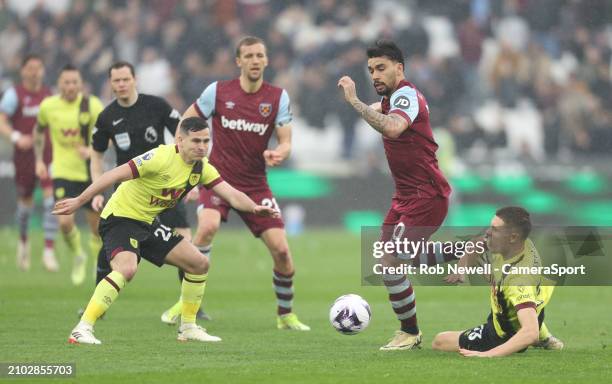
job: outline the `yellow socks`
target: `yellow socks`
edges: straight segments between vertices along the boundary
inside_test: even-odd
[[[181,324],[190,323],[195,323],[197,312],[201,304],[204,293],[207,278],[207,274],[199,275],[185,273],[182,283],[181,292],[181,300],[182,304],[181,313]]]
[[[93,257],[96,261],[100,250],[102,247],[102,242],[100,237],[90,234],[89,239],[89,245],[91,254]]]
[[[69,249],[73,254],[73,256],[81,255],[83,253],[81,243],[81,237],[80,232],[76,225],[75,225],[69,233],[64,234],[64,238],[67,245]]]
[[[179,299],[168,311],[169,315],[171,318],[177,316],[181,314],[182,310],[182,301],[179,297]]]
[[[81,319],[84,322],[93,326],[98,318],[103,315],[118,296],[120,291],[126,284],[126,280],[122,274],[116,271],[113,271],[100,281],[93,294]]]

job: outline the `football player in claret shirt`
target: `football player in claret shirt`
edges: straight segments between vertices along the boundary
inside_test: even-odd
[[[37,175],[41,178],[48,177],[48,170],[43,160],[43,133],[48,131],[52,145],[52,153],[51,174],[55,200],[77,196],[91,183],[88,164],[90,153],[89,145],[93,128],[99,113],[104,109],[101,101],[94,95],[85,96],[82,92],[82,80],[80,71],[72,65],[66,65],[61,69],[58,81],[59,94],[45,98],[41,104],[37,119],[37,126],[34,132],[34,142]],[[73,284],[78,285],[82,284],[86,277],[86,262],[88,254],[82,250],[80,231],[75,224],[75,214],[59,217],[59,226],[73,259],[73,266],[71,277]],[[86,212],[86,219],[91,231],[89,238],[90,251],[94,258],[102,247],[97,231],[99,216],[88,204]]]
[[[491,312],[486,323],[464,331],[449,331],[440,333],[433,339],[432,348],[440,351],[458,352],[467,357],[499,357],[526,350],[530,346],[551,350],[559,350],[563,348],[563,342],[552,335],[544,322],[544,311],[551,298],[554,286],[546,284],[541,275],[535,274],[531,275],[504,273],[503,265],[532,268],[542,266],[539,254],[529,236],[531,229],[531,221],[529,213],[521,207],[505,207],[497,211],[485,236],[488,250],[483,254],[469,254],[461,258],[458,265],[467,266],[490,263],[492,273],[490,277],[491,285],[490,302]]]
[[[210,161],[219,171],[222,177],[259,204],[277,209],[278,205],[267,183],[266,166],[277,166],[289,156],[291,149],[291,114],[289,96],[284,89],[271,85],[263,80],[263,74],[268,62],[266,47],[263,41],[256,37],[249,36],[241,39],[236,48],[236,62],[241,71],[238,79],[214,82],[205,88],[200,97],[184,112],[183,117],[198,116],[212,119],[213,143]],[[274,290],[277,300],[277,329],[309,331],[308,326],[300,322],[293,310],[293,279],[295,271],[292,257],[286,237],[283,220],[279,217],[259,217],[250,213],[237,212],[254,236],[261,238],[271,254],[274,264],[272,273]],[[231,207],[213,191],[200,189],[200,205],[198,209],[198,228],[194,237],[194,243],[205,254],[209,255],[213,238],[222,221],[226,220]],[[268,149],[268,143],[274,132],[278,143],[274,149]],[[164,314],[169,317],[180,306],[180,302]]]
[[[404,74],[404,55],[394,42],[381,40],[367,50],[368,61],[367,65],[376,92],[382,97],[381,101],[372,105],[365,104],[357,97],[355,84],[349,76],[343,76],[338,83],[346,100],[372,128],[381,133],[386,156],[395,185],[395,191],[390,208],[383,223],[381,240],[404,239],[415,241],[427,240],[443,222],[448,210],[450,186],[439,168],[435,153],[438,147],[434,139],[429,119],[429,107],[423,94],[411,83],[406,80]],[[420,348],[422,336],[417,323],[415,294],[411,283],[405,274],[384,274],[383,278],[393,310],[400,322],[400,328],[389,343],[380,350],[407,350]],[[389,254],[382,257],[383,265],[391,266],[401,261],[397,254]]]
[[[45,70],[41,57],[30,53],[23,59],[20,72],[21,84],[13,86],[5,91],[0,100],[0,132],[8,137],[14,143],[13,156],[13,162],[15,170],[15,182],[18,196],[16,217],[19,230],[19,240],[17,250],[17,265],[22,270],[28,270],[30,266],[30,246],[28,238],[29,222],[34,203],[32,198],[36,183],[35,160],[32,135],[40,105],[44,98],[51,95],[50,89],[43,84]],[[43,202],[44,210],[43,226],[45,243],[42,260],[45,268],[50,271],[58,271],[59,267],[54,254],[54,243],[58,225],[56,217],[51,214],[54,202],[52,182],[49,177],[39,179],[44,198]],[[51,145],[48,134],[46,134],[43,158],[44,162],[48,167],[51,161]]]
[[[191,340],[216,343],[220,338],[209,334],[196,324],[196,314],[201,304],[206,284],[209,261],[193,244],[185,239],[172,228],[160,223],[155,218],[164,210],[173,208],[193,187],[200,185],[213,190],[235,209],[265,217],[276,217],[279,213],[272,208],[258,205],[247,196],[223,180],[217,171],[206,159],[210,135],[206,120],[196,117],[181,120],[176,145],[162,145],[103,174],[77,197],[63,200],[56,204],[54,214],[69,215],[96,195],[122,181],[102,211],[99,230],[106,255],[113,269],[97,286],[81,319],[69,336],[69,343],[102,344],[93,334],[93,326],[117,298],[122,288],[134,277],[141,257],[160,267],[164,264],[171,264],[185,271],[181,289],[182,304],[181,311],[181,325],[178,331],[178,340],[183,341]]]

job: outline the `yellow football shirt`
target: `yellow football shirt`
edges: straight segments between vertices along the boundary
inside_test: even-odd
[[[41,129],[49,129],[52,146],[52,154],[51,175],[53,179],[65,179],[70,181],[85,182],[89,180],[87,161],[82,159],[77,148],[86,143],[81,135],[80,121],[88,122],[89,130],[89,142],[91,139],[92,131],[98,116],[104,107],[101,101],[95,96],[89,96],[89,113],[81,113],[80,108],[82,95],[80,94],[74,101],[69,102],[58,95],[50,96],[44,99],[40,106],[37,122]]]
[[[510,267],[541,267],[541,262],[539,254],[532,240],[526,239],[523,252],[509,259],[505,259],[499,254],[490,255],[491,270],[493,275],[490,300],[494,327],[497,335],[503,338],[511,336],[521,328],[517,313],[520,309],[531,307],[535,309],[538,316],[550,300],[554,286],[543,285],[543,276],[532,274],[533,275],[503,273],[510,271]]]
[[[133,171],[134,179],[123,182],[113,194],[101,214],[101,218],[108,218],[111,214],[118,217],[124,217],[145,222],[151,224],[157,215],[166,209],[174,207],[178,202],[181,195],[184,191],[188,180],[191,186],[202,184],[207,188],[211,188],[223,181],[215,167],[208,163],[208,159],[204,158],[201,173],[192,174],[193,165],[184,162],[175,145],[161,145],[156,148],[145,153],[127,162]]]

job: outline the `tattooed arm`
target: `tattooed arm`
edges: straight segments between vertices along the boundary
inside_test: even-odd
[[[339,80],[338,85],[344,92],[344,96],[346,100],[361,116],[365,120],[376,130],[386,137],[391,138],[397,138],[409,127],[409,123],[402,117],[396,114],[385,115],[374,108],[378,105],[369,106],[361,101],[360,101],[356,94],[355,84],[350,77],[344,76]]]

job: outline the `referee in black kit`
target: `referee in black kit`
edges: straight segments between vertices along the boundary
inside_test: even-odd
[[[161,145],[173,142],[176,130],[181,117],[178,111],[172,108],[166,100],[156,96],[138,93],[134,67],[131,63],[124,61],[118,61],[109,68],[108,73],[111,87],[116,99],[111,103],[100,113],[93,132],[91,158],[91,176],[93,182],[103,174],[103,157],[111,140],[115,148],[117,166],[124,164],[133,158]],[[168,227],[173,228],[187,240],[191,242],[191,233],[187,219],[185,206],[183,202],[179,202],[176,207],[165,211],[158,216],[159,221]],[[98,256],[96,279],[96,286],[112,269],[102,249]],[[92,206],[95,211],[100,212],[104,205],[104,195],[96,195],[92,201]],[[196,316],[200,319],[211,320],[201,309]],[[179,270],[179,282],[183,277],[183,272]],[[165,323],[172,323],[172,319],[166,319]]]

